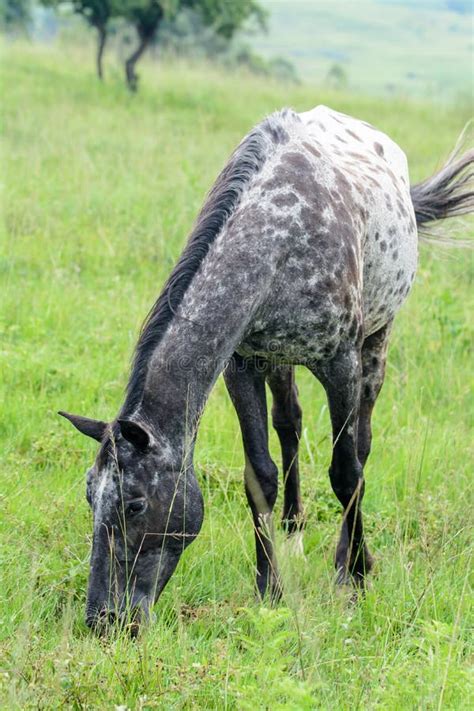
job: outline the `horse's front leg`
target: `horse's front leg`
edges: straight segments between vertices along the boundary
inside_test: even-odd
[[[371,568],[372,561],[365,544],[361,508],[361,504],[364,492],[363,468],[358,456],[358,426],[362,372],[360,349],[354,345],[341,350],[331,361],[315,366],[314,371],[324,386],[327,394],[333,433],[333,451],[329,474],[332,487],[343,508],[343,523],[336,554],[337,583],[344,584],[352,580],[358,587],[363,587],[365,575]]]
[[[281,597],[281,584],[274,551],[272,511],[277,497],[278,483],[278,470],[269,453],[268,442],[267,409],[265,387],[265,373],[260,370],[253,361],[245,360],[235,353],[224,372],[225,382],[238,416],[242,433],[245,457],[245,489],[254,522],[257,566],[256,579],[257,588],[262,598],[267,592],[273,601]]]

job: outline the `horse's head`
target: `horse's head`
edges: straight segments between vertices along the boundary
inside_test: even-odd
[[[144,422],[120,419],[111,425],[106,423],[61,412],[80,432],[102,443],[94,464],[87,473],[87,499],[92,510],[94,526],[86,611],[86,623],[99,631],[116,620],[131,624],[131,629],[135,631],[141,619],[145,618],[175,569],[183,550],[199,533],[203,517],[202,497],[191,466],[177,465],[170,446],[162,442]]]

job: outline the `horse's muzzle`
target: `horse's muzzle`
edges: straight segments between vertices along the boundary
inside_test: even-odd
[[[133,637],[137,636],[141,626],[149,621],[150,617],[150,607],[148,599],[145,596],[127,606],[123,605],[119,609],[111,607],[105,606],[99,610],[87,610],[85,622],[88,627],[100,636],[106,635],[114,629],[123,630]]]

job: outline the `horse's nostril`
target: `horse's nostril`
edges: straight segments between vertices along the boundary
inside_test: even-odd
[[[129,633],[132,637],[136,637],[142,624],[149,619],[149,609],[146,597],[142,597],[126,610],[124,609],[111,609],[105,606],[101,609],[91,609],[86,612],[86,625],[99,635],[107,634],[111,630],[112,626],[118,626]]]
[[[98,632],[102,632],[109,626],[113,625],[117,621],[117,616],[115,612],[111,610],[104,608],[98,612],[90,613],[86,614],[86,624],[89,628],[93,629]]]
[[[116,613],[112,611],[106,611],[104,615],[104,623],[109,625],[113,625],[116,621],[117,617]]]

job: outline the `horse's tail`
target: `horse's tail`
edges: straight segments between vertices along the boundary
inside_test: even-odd
[[[474,149],[462,152],[462,146],[464,135],[462,135],[447,162],[436,174],[415,185],[411,186],[410,191],[420,237],[425,239],[434,238],[456,246],[474,246],[471,240],[450,239],[445,235],[440,237],[433,228],[433,223],[441,219],[466,215],[474,213]]]

